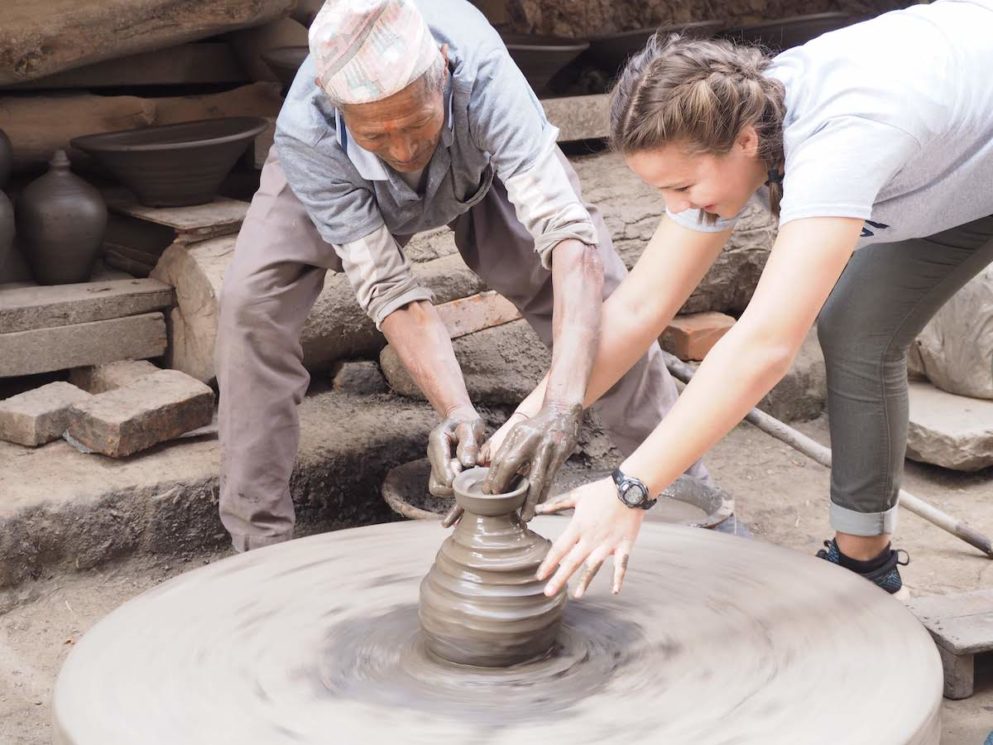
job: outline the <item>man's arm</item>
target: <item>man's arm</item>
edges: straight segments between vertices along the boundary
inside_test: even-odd
[[[470,401],[461,370],[454,353],[448,331],[433,305],[427,301],[414,301],[392,312],[381,323],[381,329],[415,382],[443,421],[429,435],[428,453],[432,466],[429,490],[437,496],[450,495],[452,481],[460,468],[475,466],[479,447],[484,435],[484,424]]]

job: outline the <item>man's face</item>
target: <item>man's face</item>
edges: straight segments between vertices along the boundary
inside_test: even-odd
[[[385,99],[371,103],[342,105],[340,109],[350,133],[357,144],[374,154],[397,172],[415,172],[425,167],[430,161],[439,141],[444,123],[444,103],[442,91],[430,87],[424,78],[420,78],[399,92]]]

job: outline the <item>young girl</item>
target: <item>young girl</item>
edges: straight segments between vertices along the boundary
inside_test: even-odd
[[[605,304],[596,365],[587,394],[587,405],[601,396],[658,337],[721,251],[741,210],[753,195],[766,202],[780,222],[778,237],[748,309],[709,354],[669,415],[610,478],[592,483],[538,508],[540,513],[575,508],[575,515],[539,570],[550,595],[585,564],[575,595],[579,597],[607,556],[614,556],[614,592],[619,590],[628,556],[651,500],[736,425],[784,375],[815,319],[827,366],[832,460],[830,517],[836,535],[818,555],[862,574],[893,594],[901,589],[897,552],[890,549],[908,430],[906,350],[935,311],[993,258],[993,120],[993,1],[939,0],[836,31],[770,59],[757,50],[725,42],[655,38],[628,65],[614,91],[611,108],[612,140],[630,168],[664,197],[666,213],[633,272]],[[540,386],[518,409],[526,416],[539,410],[544,390]],[[515,448],[512,429],[494,459],[495,468]]]

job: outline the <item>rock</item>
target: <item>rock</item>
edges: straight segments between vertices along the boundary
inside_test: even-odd
[[[818,417],[823,412],[827,396],[826,372],[823,355],[816,334],[816,329],[812,329],[805,340],[790,370],[778,384],[763,398],[758,407],[767,413],[784,422],[810,420]]]
[[[910,419],[908,435],[907,456],[911,459],[961,471],[974,471],[993,465],[993,402],[960,396],[945,392],[925,382],[911,382],[909,386]]]
[[[278,17],[294,7],[293,0],[132,0],[122,4],[103,0],[5,0],[0,28],[0,85],[17,83],[96,62],[154,49],[160,49],[229,31],[261,24]]]
[[[941,307],[918,336],[910,352],[910,369],[922,374],[936,387],[949,393],[976,398],[993,399],[993,265],[975,277]]]
[[[98,394],[134,383],[148,375],[159,371],[161,369],[146,360],[122,360],[101,365],[76,368],[70,372],[70,380],[72,384],[92,394]]]
[[[524,319],[487,329],[455,340],[453,344],[456,357],[462,369],[470,399],[476,404],[501,404],[516,405],[535,387],[550,365],[551,354]],[[380,365],[391,387],[396,392],[407,397],[423,399],[423,395],[391,346],[387,346],[380,355]]]
[[[227,236],[187,246],[175,244],[167,248],[151,276],[176,287],[176,307],[170,312],[168,366],[183,371],[204,382],[214,380],[214,351],[218,319],[218,301],[224,272],[232,258],[236,236]],[[328,272],[323,291],[316,302],[303,330],[301,339],[306,367],[312,371],[327,370],[335,360],[374,356],[385,344],[385,339],[358,305],[346,275]],[[454,254],[412,265],[414,273],[424,285],[432,289],[438,303],[475,294],[483,288],[481,280],[466,267],[460,256]]]
[[[209,387],[185,374],[174,370],[160,370],[129,385],[102,393],[72,407],[66,437],[92,451],[117,458],[124,457],[177,437],[184,433],[210,423],[213,415],[214,394]]]
[[[332,386],[335,391],[359,395],[370,395],[388,392],[388,385],[376,362],[372,361],[348,361],[335,363],[332,369]]]
[[[662,348],[684,361],[701,361],[711,349],[735,323],[735,319],[725,314],[716,312],[706,312],[676,316],[662,334],[659,341]]]
[[[0,402],[0,439],[31,447],[42,445],[61,437],[68,425],[69,413],[71,406],[91,398],[90,394],[74,385],[64,382],[54,382],[12,397]]]
[[[292,18],[283,17],[264,25],[231,33],[227,38],[243,67],[252,80],[278,82],[277,78],[261,55],[274,49],[285,47],[300,46],[307,47],[309,44],[307,27]]]
[[[165,322],[162,313],[156,312],[134,316],[19,332],[0,334],[0,377],[19,376],[105,363],[125,359],[141,359],[159,357],[165,352],[167,343]]]

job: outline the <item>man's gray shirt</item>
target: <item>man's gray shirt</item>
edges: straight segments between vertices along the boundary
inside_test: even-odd
[[[535,249],[546,267],[550,267],[552,248],[568,237],[593,245],[597,240],[594,225],[555,154],[557,129],[548,123],[540,104],[493,28],[473,6],[462,0],[427,0],[417,3],[438,44],[448,44],[449,82],[445,94],[445,119],[440,142],[428,166],[423,194],[416,193],[398,174],[352,140],[343,120],[315,82],[313,59],[309,56],[296,76],[277,121],[275,141],[279,159],[291,187],[306,209],[321,235],[339,255],[360,302],[377,324],[392,312],[414,300],[431,298],[429,291],[417,285],[395,239],[449,224],[483,198],[496,177],[504,183],[519,218],[535,239]]]

